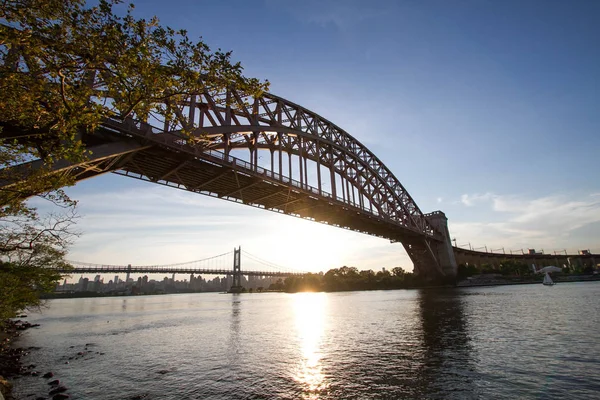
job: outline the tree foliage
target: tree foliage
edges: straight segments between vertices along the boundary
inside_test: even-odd
[[[247,94],[257,95],[268,87],[268,83],[242,76],[242,65],[231,60],[231,52],[213,51],[201,40],[192,42],[185,31],[161,26],[156,17],[149,20],[134,18],[131,4],[122,16],[114,12],[120,0],[100,0],[94,7],[87,7],[84,0],[0,0],[0,91],[4,94],[0,106],[0,122],[2,143],[1,166],[9,166],[33,159],[41,159],[47,171],[25,171],[18,177],[26,196],[33,194],[33,189],[53,190],[71,183],[67,178],[48,180],[47,172],[57,160],[81,161],[86,155],[81,137],[92,134],[106,117],[117,115],[122,118],[133,117],[144,121],[153,117],[189,128],[190,124],[180,112],[181,103],[192,94],[219,92],[231,87]],[[3,194],[2,205],[23,197],[17,188]]]
[[[22,309],[41,305],[40,294],[53,291],[56,283],[62,276],[56,269],[67,270],[71,267],[64,259],[68,245],[79,235],[73,228],[77,215],[74,207],[70,207],[60,213],[53,213],[42,217],[32,208],[27,208],[21,213],[0,216],[0,323],[7,318],[13,317]]]
[[[181,104],[192,95],[207,92],[211,94],[233,88],[248,95],[256,96],[268,88],[268,83],[243,76],[242,65],[231,60],[231,52],[213,51],[201,40],[192,41],[185,31],[162,26],[157,18],[139,19],[133,16],[133,5],[124,8],[119,0],[99,0],[88,6],[84,0],[0,0],[0,143],[0,260],[2,264],[0,290],[2,303],[18,307],[35,303],[35,294],[50,287],[49,282],[59,277],[38,268],[63,265],[66,246],[75,235],[72,230],[74,202],[60,188],[74,183],[67,174],[52,174],[56,162],[79,163],[88,156],[85,145],[107,117],[132,118],[145,121],[162,120],[181,127],[184,132],[190,132],[194,124],[182,115]],[[57,205],[64,212],[44,217],[23,200],[33,195],[37,195]],[[32,169],[30,161],[36,161],[37,167]]]
[[[418,286],[424,283],[419,281],[413,274],[405,271],[400,267],[393,268],[391,271],[383,270],[375,272],[372,270],[366,270],[360,271],[354,267],[342,266],[344,267],[331,269],[325,273],[313,274],[309,273],[304,275],[287,277],[283,282],[272,285],[271,289],[289,292],[314,291],[334,291],[367,290],[398,289]]]
[[[41,306],[40,295],[54,290],[57,281],[61,279],[61,274],[53,268],[47,268],[50,266],[67,268],[68,266],[63,260],[64,255],[61,251],[51,247],[47,248],[38,245],[25,262],[12,262],[0,261],[0,325],[4,319],[15,317],[20,310]]]

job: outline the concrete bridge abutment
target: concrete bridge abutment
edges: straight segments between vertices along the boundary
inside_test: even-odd
[[[457,275],[457,265],[448,229],[447,224],[447,219],[444,213],[440,211],[436,211],[425,215],[429,225],[435,230],[437,234],[436,238],[428,237],[402,239],[402,243],[413,263],[415,275],[419,276],[423,281],[433,283],[453,283]]]
[[[442,241],[431,241],[430,243],[431,249],[438,263],[444,278],[455,278],[457,274],[457,265],[447,223],[448,220],[445,214],[441,211],[435,211],[425,215],[426,219],[435,230],[442,235],[443,239]]]

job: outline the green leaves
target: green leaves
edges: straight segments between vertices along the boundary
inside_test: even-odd
[[[23,265],[16,263],[0,262],[0,305],[0,321],[14,317],[22,310],[33,307],[37,307],[41,305],[40,295],[46,293],[53,292],[57,282],[61,279],[61,275],[54,270],[38,264],[31,264]],[[57,257],[52,251],[40,260],[45,263],[50,262]]]
[[[201,39],[195,42],[188,37],[186,31],[161,26],[158,19],[136,19],[132,14],[133,6],[129,7],[124,16],[115,14],[114,7],[119,0],[102,0],[92,7],[79,0],[22,0],[17,2],[3,2],[0,26],[0,88],[4,95],[0,108],[0,127],[4,128],[0,138],[0,150],[27,154],[43,160],[48,166],[59,160],[77,161],[85,157],[82,140],[92,135],[104,118],[115,113],[123,117],[132,116],[140,120],[147,120],[152,116],[160,120],[177,121],[180,117],[175,106],[192,94],[223,91],[234,87],[245,93],[256,95],[268,88],[268,82],[244,77],[242,65],[231,61],[231,52],[212,51]],[[11,160],[0,167],[14,164],[16,160]],[[15,144],[9,139],[18,139]]]

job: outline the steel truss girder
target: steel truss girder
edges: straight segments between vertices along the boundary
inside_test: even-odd
[[[77,181],[81,181],[114,170],[127,163],[131,160],[131,156],[137,152],[147,149],[152,146],[141,144],[133,140],[121,140],[123,141],[105,143],[87,148],[89,154],[86,160],[78,163],[72,163],[64,160],[60,160],[54,163],[48,173],[69,175]],[[21,172],[26,173],[43,168],[45,164],[40,160],[35,160],[30,162],[11,167],[15,171],[6,173],[7,176],[21,176]],[[7,189],[17,182],[12,181],[0,182],[0,190]]]
[[[232,201],[239,202],[269,210],[305,218],[385,238],[400,238],[412,234],[407,232],[399,233],[394,231],[393,225],[384,219],[378,217],[365,215],[361,210],[350,207],[341,214],[338,206],[331,205],[316,197],[314,191],[295,187],[293,191],[288,187],[282,186],[280,182],[269,182],[269,177],[255,171],[245,170],[238,176],[244,178],[244,182],[238,182],[233,185],[230,179],[223,178],[228,174],[233,175],[232,165],[206,164],[205,160],[188,159],[188,166],[180,168],[180,174],[175,174],[167,180],[157,181],[156,176],[163,176],[164,172],[181,163],[181,155],[175,156],[168,164],[156,169],[155,163],[159,160],[165,160],[170,153],[166,150],[156,146],[148,150],[140,153],[127,165],[115,172],[122,175],[195,192],[206,194]],[[251,195],[243,200],[239,197],[223,198],[226,189],[223,185],[227,184],[230,192],[237,192],[238,187],[246,187],[253,186],[256,181],[263,194],[259,195]],[[199,184],[191,184],[197,179],[189,176],[190,171],[197,173],[201,172],[207,177]],[[202,186],[202,191],[195,188]]]
[[[360,171],[365,183],[373,181],[365,179],[370,175],[377,177],[380,183],[377,187],[378,192],[385,188],[385,193],[380,197],[391,206],[388,215],[402,223],[413,225],[427,235],[434,235],[435,231],[428,223],[422,213],[399,182],[387,168],[365,147],[341,129],[313,113],[276,96],[268,94],[257,102],[264,108],[269,108],[251,121],[246,118],[251,123],[242,125],[225,125],[221,124],[197,127],[196,133],[214,139],[210,147],[223,149],[217,138],[225,132],[229,133],[229,140],[235,142],[229,144],[230,148],[236,148],[235,134],[267,132],[280,133],[312,139],[317,139],[323,143],[331,145],[350,159],[353,159],[366,170]],[[248,108],[241,105],[220,106],[212,99],[206,99],[215,114],[230,113],[237,114],[242,118],[247,117]],[[264,140],[264,148],[272,148],[271,141]],[[353,180],[353,186],[362,191],[361,187]],[[239,149],[248,145],[237,143]],[[324,156],[320,161],[324,163],[328,160]],[[267,104],[278,104],[274,109]],[[315,161],[316,157],[311,160]]]
[[[336,148],[337,152],[333,153],[334,161],[334,170],[341,176],[347,179],[360,193],[368,198],[370,202],[380,213],[395,216],[399,219],[403,214],[396,214],[397,210],[403,208],[396,198],[385,197],[384,193],[385,189],[383,183],[377,180],[375,175],[371,173],[365,168],[360,168],[356,158],[354,157],[349,160],[345,159],[346,153]],[[312,147],[315,150],[311,153],[309,147],[308,151],[299,147],[298,142],[296,139],[290,136],[281,149],[287,153],[302,156],[313,161],[318,162],[321,151],[324,147],[320,147],[318,152],[316,141],[313,142],[314,138],[306,136],[311,142],[304,142]],[[276,150],[272,145],[262,142],[253,145],[254,149]],[[242,149],[247,148],[245,143],[239,142],[228,147],[231,149]],[[320,163],[324,165],[332,158],[327,152],[328,157],[320,159]],[[394,210],[391,212],[385,212],[382,207],[384,203],[388,204],[387,210]],[[225,147],[222,146],[210,146],[221,151]],[[218,130],[212,128],[209,132],[214,135]],[[224,132],[230,127],[217,127]],[[403,224],[408,225],[408,221],[402,218]],[[299,136],[304,134],[296,132]],[[330,144],[324,141],[321,143]]]
[[[227,155],[232,148],[248,148],[254,156],[251,161],[255,166],[257,161],[257,148],[263,148],[280,152],[284,151],[299,156],[302,182],[302,160],[309,159],[335,172],[355,189],[357,189],[361,205],[363,194],[382,215],[409,229],[418,231],[426,236],[441,239],[440,235],[428,221],[393,174],[365,147],[349,135],[328,121],[278,97],[268,94],[263,98],[254,100],[251,113],[247,105],[237,104],[232,99],[237,99],[244,96],[218,95],[205,95],[193,96],[196,100],[188,102],[196,108],[189,107],[190,125],[202,122],[212,124],[198,127],[195,131],[196,143],[183,138],[180,130],[168,132],[151,132],[146,128],[145,137],[153,136],[169,145],[178,140],[185,143],[186,150],[198,155],[216,148],[224,150]],[[264,119],[257,107],[276,104],[275,109],[269,108],[270,119]],[[318,155],[313,155],[302,145],[308,142],[315,142]],[[354,200],[347,199],[348,204],[353,204]],[[371,185],[366,191],[364,185]],[[268,136],[278,136],[276,140]],[[141,125],[138,130],[145,131]],[[373,184],[373,175],[377,183]],[[235,114],[237,119],[230,118]],[[247,122],[242,124],[243,118]]]

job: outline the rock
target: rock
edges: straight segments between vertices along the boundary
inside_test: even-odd
[[[81,355],[80,356],[84,355],[84,352],[78,352],[77,355]]]
[[[57,394],[52,397],[52,400],[60,400],[69,399],[70,397],[69,395],[61,393],[62,394]]]
[[[39,376],[39,372],[37,371],[32,371],[31,374],[31,376]]]
[[[57,394],[62,393],[68,390],[67,388],[63,386],[60,386],[56,388],[51,390],[49,393],[49,395],[53,395]]]
[[[51,372],[46,372],[48,373],[45,373],[42,377],[46,379],[52,378],[55,375]]]
[[[36,400],[46,400],[46,398],[44,397],[37,397]]]
[[[55,380],[48,382],[48,385],[53,386],[58,386],[60,382],[57,378],[56,380]]]
[[[1,376],[0,377],[0,399],[1,399],[5,398],[2,396],[9,394],[12,389],[12,384],[6,380]]]

